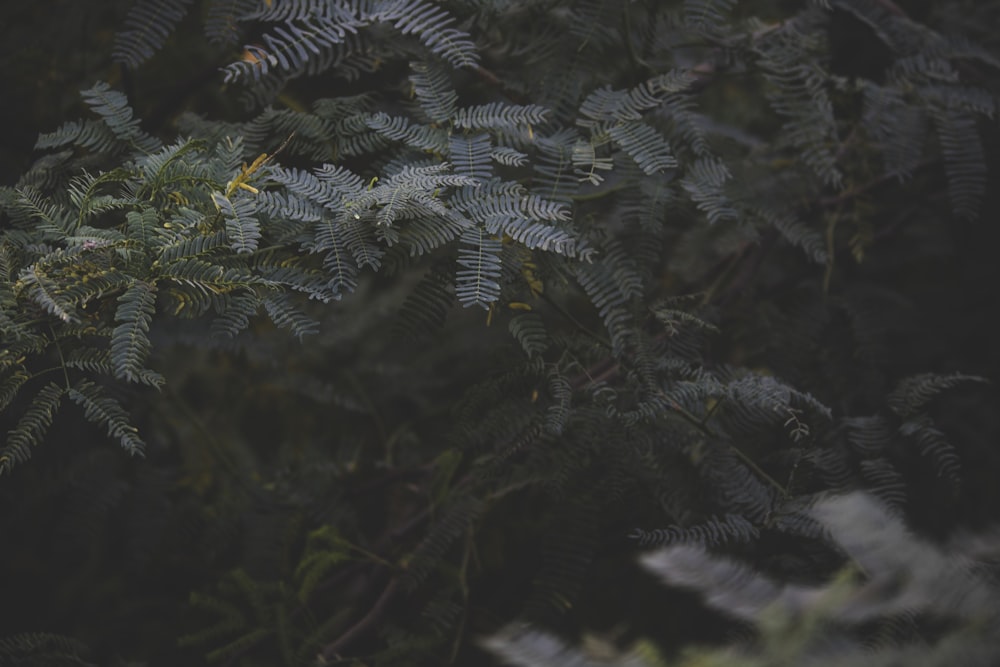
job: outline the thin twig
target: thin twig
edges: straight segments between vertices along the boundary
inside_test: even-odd
[[[53,328],[50,323],[48,327],[51,334],[53,343],[57,352],[60,362],[60,366],[62,370],[65,382],[66,389],[69,390],[71,387],[71,383],[67,369],[66,359],[65,358],[57,336]]]
[[[590,330],[576,319],[575,317],[546,294],[542,293],[539,296],[562,316],[572,323],[579,330],[610,350],[612,346],[610,342],[599,335]]]
[[[364,634],[381,620],[386,613],[391,602],[400,591],[399,577],[393,577],[376,602],[366,615],[335,640],[324,647],[319,655],[320,664],[333,658],[339,658],[342,651]]]

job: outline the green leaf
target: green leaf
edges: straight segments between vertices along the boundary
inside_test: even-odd
[[[151,321],[155,311],[156,289],[155,284],[137,280],[119,297],[115,317],[119,323],[112,332],[111,343],[111,357],[114,368],[115,376],[130,382],[159,385],[163,383],[163,378],[157,374],[152,374],[143,366],[151,348],[151,344],[148,336]]]

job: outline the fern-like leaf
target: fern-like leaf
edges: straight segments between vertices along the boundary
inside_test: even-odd
[[[91,651],[87,645],[77,639],[57,634],[28,632],[7,636],[0,638],[0,664],[19,665],[43,665],[57,667],[90,667],[95,664],[91,660]]]
[[[407,296],[394,323],[394,333],[397,337],[423,340],[438,332],[443,325],[455,299],[451,284],[451,276],[449,271],[436,267],[427,273]]]
[[[129,211],[126,215],[126,230],[127,238],[140,243],[146,247],[154,247],[162,244],[167,241],[162,234],[159,217],[155,208],[145,207],[138,211]]]
[[[44,268],[34,265],[26,268],[22,271],[17,282],[17,286],[27,291],[28,296],[47,312],[65,322],[75,322],[79,320],[76,310],[76,304],[62,293],[58,284],[46,273]]]
[[[988,177],[985,155],[976,125],[975,117],[968,113],[950,109],[936,117],[939,141],[944,158],[949,192],[953,209],[958,216],[969,219],[977,219],[981,201],[986,189]]]
[[[13,466],[30,458],[32,448],[40,443],[51,425],[66,389],[51,381],[37,393],[28,408],[13,429],[8,434],[6,443],[0,450],[0,475],[10,471]]]
[[[318,322],[303,313],[291,303],[291,299],[287,293],[268,293],[263,297],[262,302],[265,310],[272,321],[279,327],[289,329],[300,341],[304,336],[317,333],[319,326]]]
[[[367,121],[369,127],[385,137],[402,143],[417,150],[444,153],[447,149],[447,136],[445,130],[428,126],[412,124],[404,117],[393,117],[384,112],[380,112],[371,116]]]
[[[212,192],[212,199],[225,220],[226,235],[232,249],[239,254],[248,254],[255,251],[261,238],[261,229],[260,222],[254,214],[256,210],[256,203],[252,197],[239,190],[229,197],[220,192]]]
[[[130,423],[129,416],[117,400],[106,394],[102,388],[89,380],[80,380],[65,393],[68,397],[83,408],[85,417],[88,421],[105,427],[109,436],[119,441],[120,444],[129,454],[143,456],[146,445],[138,434],[138,430]]]
[[[684,0],[684,20],[686,25],[694,31],[703,33],[712,34],[724,30],[728,16],[736,5],[737,0]]]
[[[211,0],[206,11],[204,31],[210,42],[225,46],[234,46],[239,43],[240,33],[239,23],[255,9],[259,3],[255,0]]]
[[[148,334],[155,307],[156,292],[155,285],[137,279],[119,298],[115,318],[118,323],[111,335],[111,357],[114,367],[115,376],[130,382],[149,382],[150,375],[143,366],[149,353],[151,346]],[[162,384],[162,378],[155,376],[159,381],[155,384]]]
[[[299,583],[297,597],[303,604],[307,603],[317,587],[330,570],[349,558],[349,543],[340,536],[332,526],[326,525],[311,532],[308,537],[305,554],[296,567],[294,577]]]
[[[673,70],[668,73],[656,76],[627,91],[614,91],[609,86],[597,89],[588,95],[581,104],[579,112],[582,117],[576,123],[584,127],[593,126],[600,122],[629,121],[639,120],[644,112],[662,105],[667,97],[683,92],[697,80],[696,74],[686,70]]]
[[[961,460],[953,445],[949,442],[945,434],[933,426],[928,418],[919,418],[904,423],[899,430],[900,434],[915,446],[921,455],[931,460],[939,477],[943,477],[956,487],[962,482],[962,465]]]
[[[485,309],[500,297],[500,283],[501,265],[500,254],[503,244],[497,239],[489,237],[484,229],[472,228],[463,233],[461,240],[465,247],[460,248],[457,262],[461,268],[457,271],[456,294],[463,307],[479,306]]]
[[[607,134],[631,157],[646,174],[653,174],[671,169],[679,165],[676,160],[667,141],[652,127],[642,122],[621,122],[610,127]]]
[[[908,377],[898,383],[887,399],[888,406],[895,413],[903,418],[909,418],[919,414],[928,403],[941,392],[967,382],[988,382],[987,378],[959,373],[947,375],[943,375],[928,373]]]
[[[404,34],[413,34],[436,55],[442,58],[455,67],[472,67],[478,63],[479,55],[469,33],[450,27],[456,21],[446,10],[421,0],[389,0],[372,15],[377,20],[390,22]]]
[[[705,212],[710,224],[736,218],[738,213],[729,201],[724,190],[724,185],[731,175],[725,164],[720,161],[712,159],[700,159],[690,165],[681,183],[699,209]]]
[[[497,130],[536,125],[544,121],[549,112],[546,108],[536,105],[512,105],[494,102],[488,104],[463,108],[458,110],[454,115],[452,121],[457,128],[472,130],[492,129]]]
[[[527,162],[529,156],[513,148],[501,146],[494,149],[491,153],[492,159],[500,164],[510,166],[524,166]]]
[[[529,312],[527,313],[520,313],[511,318],[508,327],[511,334],[518,342],[523,350],[530,358],[542,354],[549,346],[550,342],[542,318],[537,313]]]
[[[220,309],[221,313],[212,321],[210,328],[212,335],[218,337],[234,338],[249,326],[251,318],[256,315],[261,305],[261,297],[254,291],[245,291],[234,295],[227,295]]]
[[[442,511],[439,519],[431,527],[426,536],[409,558],[403,580],[404,585],[411,590],[426,579],[440,563],[442,558],[454,542],[469,530],[472,524],[484,510],[484,504],[480,499],[469,496],[461,496],[448,503]]]
[[[492,166],[490,162],[491,152],[491,141],[488,134],[482,133],[468,136],[454,135],[449,138],[449,154],[455,169],[456,173],[476,179],[489,179],[492,175]]]
[[[125,19],[125,29],[117,33],[112,54],[115,61],[124,64],[131,69],[135,69],[159,50],[184,16],[193,0],[136,0]]]
[[[152,152],[158,150],[162,147],[161,141],[141,130],[139,120],[133,117],[133,112],[124,94],[111,89],[110,85],[104,82],[99,82],[90,88],[83,91],[82,96],[84,100],[101,119],[118,140],[143,152]]]
[[[696,544],[706,547],[713,547],[728,544],[735,544],[753,542],[759,535],[758,529],[743,517],[735,514],[726,514],[721,518],[713,517],[702,523],[684,528],[674,526],[663,529],[644,530],[636,529],[629,536],[643,546],[666,546],[674,544]]]
[[[415,96],[428,119],[436,123],[447,123],[455,113],[458,96],[451,86],[444,69],[429,62],[414,61],[410,63],[412,72],[410,76]]]

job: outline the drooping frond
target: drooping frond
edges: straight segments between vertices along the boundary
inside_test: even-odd
[[[738,217],[738,213],[726,196],[724,185],[732,177],[724,163],[718,160],[702,158],[696,161],[688,167],[685,177],[681,180],[681,184],[700,210],[704,211],[710,223],[716,223],[726,220],[730,220]]]
[[[343,538],[332,526],[327,525],[310,532],[307,540],[305,555],[296,567],[295,579],[300,582],[297,597],[302,603],[306,603],[330,570],[340,563],[350,558],[350,543]]]
[[[370,117],[367,121],[369,127],[387,138],[403,143],[408,146],[415,149],[440,153],[445,153],[447,144],[447,135],[443,129],[422,125],[412,124],[404,117],[392,117],[384,112],[380,112]]]
[[[277,26],[263,36],[263,46],[246,47],[255,66],[250,71],[257,77],[267,74],[268,66],[275,67],[286,72],[304,69],[309,63],[311,59],[334,46],[343,42],[348,32],[355,32],[361,23],[345,12],[339,12],[333,17],[315,14],[295,20],[289,20]],[[235,70],[227,70],[228,77]]]
[[[675,526],[663,529],[642,530],[637,528],[629,535],[643,546],[667,546],[673,544],[696,544],[706,547],[713,547],[726,544],[751,542],[759,536],[759,530],[742,516],[731,514],[727,514],[720,518],[713,517],[704,522],[685,528]]]
[[[538,151],[532,166],[534,174],[532,182],[532,190],[541,197],[560,202],[568,202],[579,189],[579,180],[574,172],[573,159],[573,150],[575,145],[577,134],[566,128],[554,134],[544,137],[536,137],[535,141]]]
[[[716,502],[733,514],[738,514],[756,525],[764,525],[774,513],[779,504],[781,493],[771,485],[771,481],[761,475],[759,467],[755,469],[747,465],[739,454],[738,446],[721,443],[711,447],[699,464],[700,473],[704,479],[709,480]]]
[[[579,110],[581,117],[576,124],[586,127],[593,127],[603,122],[632,121],[640,120],[645,112],[664,104],[669,97],[685,91],[696,79],[696,75],[687,70],[673,70],[667,73],[648,79],[638,86],[624,91],[614,90],[609,86],[598,88],[588,95],[581,103]]]
[[[866,129],[881,150],[886,173],[904,179],[910,176],[923,155],[929,127],[929,120],[925,111],[918,106],[907,101],[903,92],[894,86],[878,86],[866,80],[863,84],[863,118]]]
[[[468,176],[449,173],[449,165],[445,163],[427,166],[408,166],[369,189],[350,202],[344,216],[348,227],[360,225],[374,218],[374,228],[378,237],[388,245],[392,245],[400,240],[400,233],[395,223],[399,220],[417,219],[426,221],[436,219],[447,221],[444,227],[450,227],[455,222],[452,213],[440,198],[440,190],[446,187],[470,185],[476,181]],[[444,233],[445,238],[452,236],[452,231]],[[372,225],[365,225],[365,229],[370,230]]]
[[[240,189],[228,197],[220,192],[212,192],[212,199],[224,218],[227,239],[232,249],[238,253],[252,253],[257,249],[261,236],[260,222],[254,214],[256,210],[256,203],[253,197]]]
[[[452,135],[449,139],[449,155],[456,172],[475,179],[489,179],[492,175],[492,166],[490,162],[492,144],[488,134],[482,133],[468,136]]]
[[[642,283],[635,271],[635,267],[620,246],[610,245],[602,257],[591,263],[577,265],[575,274],[577,280],[602,318],[606,329],[611,337],[614,350],[619,353],[623,351],[627,343],[633,336],[629,323],[633,316],[628,307],[629,301],[641,295]]]
[[[727,422],[731,423],[733,432],[752,432],[758,425],[770,427],[781,423],[792,439],[798,441],[808,436],[811,431],[810,418],[814,413],[825,421],[831,418],[831,410],[809,394],[794,389],[774,377],[749,374],[728,383],[725,394],[728,399],[721,408],[721,416]]]
[[[56,202],[48,201],[38,192],[30,188],[18,188],[12,191],[10,200],[6,208],[7,212],[15,223],[24,226],[29,225],[42,232],[47,240],[56,239],[62,240],[75,231],[77,221],[70,210],[66,207]]]
[[[53,382],[49,382],[35,396],[30,405],[7,436],[6,442],[0,450],[0,475],[10,471],[16,464],[21,463],[30,458],[32,449],[41,442],[53,421],[66,390]]]
[[[242,138],[248,149],[252,148],[267,152],[274,136],[282,136],[288,138],[283,150],[287,153],[304,156],[316,161],[330,160],[337,157],[336,145],[330,138],[336,134],[333,121],[314,113],[287,109],[276,109],[268,107],[244,125]]]
[[[817,60],[808,54],[818,48],[822,28],[806,24],[796,25],[774,31],[759,43],[760,64],[768,86],[767,97],[773,109],[786,120],[780,141],[799,153],[803,162],[811,168],[824,184],[836,187],[841,185],[843,177],[833,149],[837,142],[837,129],[833,105],[827,90],[828,75]]]
[[[264,282],[252,276],[246,271],[239,268],[228,268],[193,257],[185,257],[169,263],[161,268],[161,273],[163,277],[194,288],[203,296],[226,292]]]
[[[955,109],[949,109],[935,116],[939,141],[944,159],[949,191],[953,209],[958,216],[969,219],[976,219],[979,214],[980,204],[987,187],[987,174],[986,159],[979,137],[975,117],[967,112]]]
[[[513,105],[494,102],[482,105],[461,108],[450,118],[456,128],[471,130],[479,130],[490,129],[497,130],[536,125],[544,121],[549,113],[546,108],[536,105]]]
[[[250,20],[262,21],[273,26],[263,37],[263,45],[247,45],[244,59],[225,68],[226,81],[248,77],[261,84],[274,71],[284,75],[296,75],[305,71],[316,73],[337,65],[344,69],[349,59],[365,50],[359,43],[360,31],[376,23],[389,24],[404,35],[413,35],[433,54],[445,60],[454,67],[474,66],[478,61],[478,52],[469,34],[454,27],[455,18],[445,10],[426,3],[422,0],[381,0],[370,2],[316,6],[310,3],[280,3],[266,6],[246,16]]]
[[[112,331],[111,344],[111,356],[116,376],[130,382],[149,382],[151,374],[143,367],[151,347],[148,334],[155,308],[156,286],[137,280],[119,297],[115,319],[120,324]],[[155,374],[152,374],[159,385],[163,380]]]
[[[513,148],[501,146],[494,149],[491,153],[491,158],[500,164],[510,166],[522,166],[526,164],[527,160],[527,155]]]
[[[55,148],[72,145],[77,146],[100,153],[111,152],[119,152],[123,150],[118,140],[105,123],[95,120],[88,119],[81,121],[72,121],[65,123],[54,131],[40,134],[36,142],[36,148],[42,149]]]
[[[157,211],[151,207],[145,207],[138,211],[129,211],[126,215],[126,228],[128,238],[135,241],[151,247],[160,245],[168,241],[161,235],[162,229]]]
[[[608,128],[608,133],[612,140],[620,146],[636,163],[646,174],[653,174],[677,167],[678,163],[672,152],[670,145],[655,129],[646,123],[635,121],[631,122],[627,121],[614,124]]]
[[[343,243],[356,265],[360,268],[367,267],[375,271],[379,270],[385,252],[379,244],[376,234],[376,227],[368,220],[361,220],[360,217],[346,216],[341,221],[341,226]],[[325,263],[331,261],[333,255],[328,252]]]
[[[68,186],[68,192],[70,203],[77,211],[77,229],[94,217],[109,211],[124,209],[133,206],[134,202],[131,197],[111,194],[110,190],[119,188],[122,183],[129,179],[127,170],[117,169],[98,175],[93,175],[86,172],[72,179]]]
[[[462,236],[457,262],[460,267],[456,274],[456,296],[464,308],[475,305],[486,309],[500,297],[500,283],[501,265],[500,254],[502,247],[500,240],[490,237],[484,229],[477,227],[468,229]]]
[[[210,42],[225,46],[234,46],[239,43],[241,35],[240,23],[247,18],[259,3],[255,0],[211,0],[206,11],[204,28],[205,34]]]
[[[469,34],[452,26],[456,21],[446,10],[421,0],[386,0],[378,3],[372,19],[389,22],[403,34],[415,34],[431,52],[445,60],[454,67],[473,67],[479,62],[479,56],[475,43]]]
[[[215,233],[186,235],[178,238],[157,248],[158,254],[158,260],[161,264],[166,265],[180,259],[210,254],[226,245],[226,233],[221,230]]]
[[[289,294],[281,293],[265,293],[262,299],[263,308],[277,327],[289,329],[300,341],[304,336],[317,333],[320,324],[314,319],[305,314],[293,304]]]
[[[160,50],[170,35],[187,12],[192,0],[135,0],[124,22],[124,29],[116,33],[113,57],[116,62],[122,63],[132,69],[136,68]]]
[[[311,252],[322,252],[324,256],[323,266],[332,276],[331,288],[337,293],[353,291],[357,285],[357,280],[359,265],[349,251],[348,230],[334,218],[328,215],[324,215],[316,222],[313,239],[307,244]]]
[[[548,374],[546,380],[546,386],[551,399],[551,402],[547,408],[544,422],[546,431],[550,434],[556,436],[562,435],[566,427],[571,411],[573,395],[572,387],[566,377],[553,368]]]
[[[302,170],[277,168],[272,171],[272,179],[283,185],[291,192],[327,208],[336,215],[341,213],[346,202],[361,195],[364,191],[364,183],[363,179],[345,168],[328,164],[317,169],[314,174]]]
[[[530,358],[541,354],[550,346],[543,318],[532,312],[518,314],[512,317],[508,325],[511,335],[516,339],[523,350]]]
[[[410,78],[417,101],[429,120],[436,123],[447,123],[455,114],[458,97],[451,84],[444,69],[431,62],[414,61],[409,64],[412,71]]]
[[[452,285],[452,273],[449,267],[435,266],[421,279],[407,296],[394,323],[394,333],[397,337],[418,340],[424,340],[433,334],[437,333],[444,324],[448,313],[454,303],[455,297]]]
[[[943,432],[934,426],[929,418],[918,418],[904,423],[899,430],[901,436],[918,451],[920,455],[929,461],[934,470],[937,477],[946,478],[956,489],[961,483],[963,478],[962,463],[958,452]]]
[[[817,230],[788,212],[758,209],[753,212],[759,216],[778,231],[787,242],[800,248],[810,259],[818,264],[825,264],[828,259],[827,243],[822,234]],[[720,209],[711,209],[717,211]]]
[[[79,318],[76,309],[76,305],[60,288],[59,284],[49,276],[44,268],[34,265],[24,269],[20,275],[17,284],[27,293],[30,298],[48,313],[58,318],[64,322],[76,322]]]
[[[889,508],[901,514],[907,504],[908,493],[905,479],[901,472],[887,458],[880,457],[861,460],[859,466],[864,488],[884,503]]]
[[[443,508],[440,517],[430,529],[427,535],[417,547],[409,559],[403,578],[404,585],[411,590],[432,574],[434,568],[448,549],[468,531],[472,529],[472,525],[483,511],[484,503],[477,498],[463,495],[456,498]]]
[[[98,385],[88,380],[80,380],[65,392],[68,398],[83,407],[85,419],[105,428],[109,436],[117,440],[125,451],[132,455],[144,455],[146,445],[139,436],[136,427],[132,425],[128,414],[116,399],[110,396]]]
[[[456,192],[449,202],[465,217],[484,226],[492,234],[505,234],[529,249],[539,249],[571,257],[589,258],[595,251],[569,223],[569,208],[561,202],[547,200],[537,195],[527,193],[521,186],[493,178],[473,187],[463,187]]]
[[[887,419],[880,415],[860,416],[844,417],[839,420],[839,425],[846,438],[848,447],[864,459],[881,457],[887,451],[892,435],[892,428]]]
[[[737,3],[737,0],[685,0],[683,9],[685,25],[696,32],[713,34],[725,31],[728,17]]]
[[[100,116],[103,122],[117,139],[142,152],[152,152],[161,148],[161,142],[141,129],[139,120],[133,116],[133,112],[124,94],[113,90],[106,82],[98,82],[92,87],[82,91],[82,97],[91,109]]]
[[[68,667],[84,667],[91,663],[92,653],[89,647],[83,642],[71,637],[49,633],[33,632],[24,632],[16,634],[0,637],[0,662],[14,664],[33,664],[64,665]]]
[[[901,380],[887,398],[888,405],[891,410],[902,418],[910,418],[920,413],[927,404],[942,392],[967,382],[987,382],[986,378],[965,374],[958,373],[946,375],[929,373],[911,376]]]
[[[227,338],[234,338],[249,326],[251,319],[259,312],[262,301],[256,291],[247,290],[236,293],[223,295],[218,308],[221,312],[213,319],[210,327],[212,336]]]

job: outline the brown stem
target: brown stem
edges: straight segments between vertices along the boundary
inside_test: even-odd
[[[384,617],[392,601],[400,591],[400,585],[398,577],[393,577],[373,606],[366,615],[335,640],[324,647],[319,656],[320,662],[339,657],[340,652],[367,632]]]
[[[864,183],[857,185],[835,195],[821,197],[818,201],[819,205],[826,208],[836,207],[851,200],[858,198],[887,183],[898,178],[896,174],[884,174]],[[932,159],[928,159],[917,163],[913,168],[914,172],[936,164],[940,160]]]

